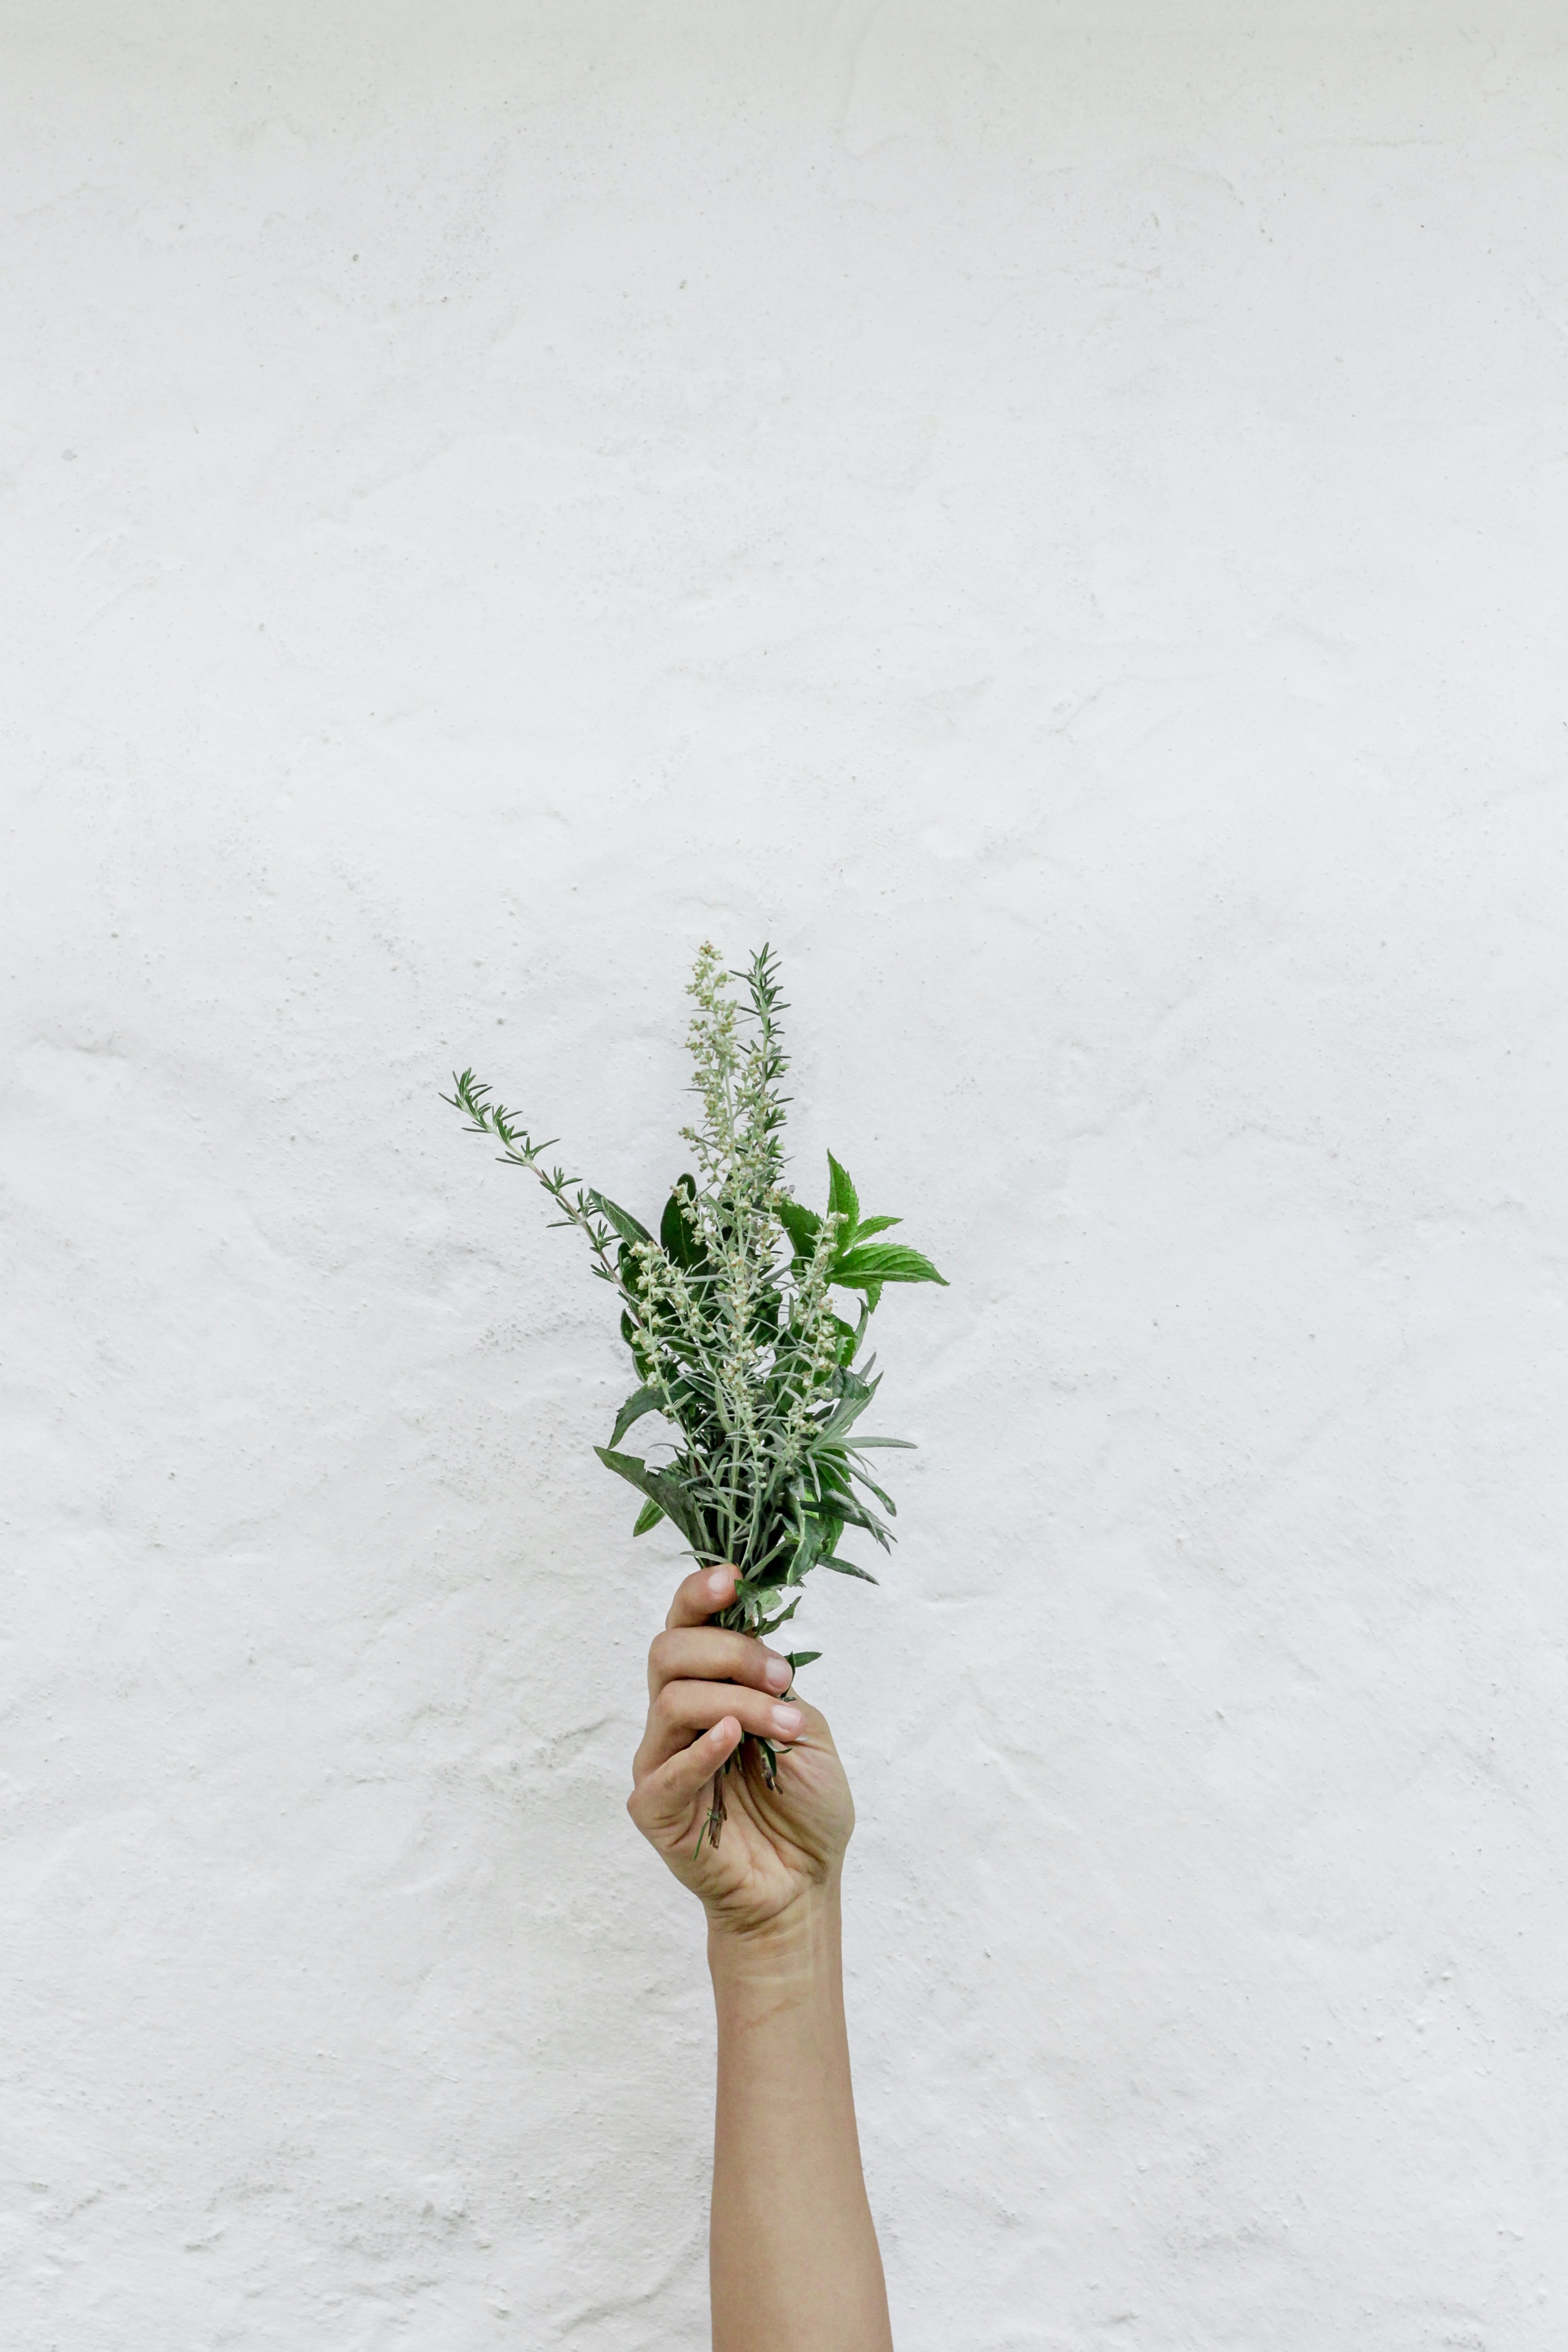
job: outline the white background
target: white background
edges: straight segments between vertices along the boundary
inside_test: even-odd
[[[939,5],[14,0],[3,17],[6,1365],[0,2336],[22,2352],[685,2347],[703,2344],[711,2044],[699,1920],[623,1816],[642,1664],[676,1561],[593,1460],[628,1376],[581,1254],[437,1099],[470,1059],[599,1183],[645,1213],[681,1163],[683,982],[698,940],[781,948],[793,1003],[798,1181],[814,1197],[828,1144],[952,1282],[885,1301],[881,1428],[920,1440],[881,1591],[820,1578],[801,1626],[858,1794],[847,1927],[862,2130],[902,2352],[1559,2352],[1568,2335],[1563,1170],[1568,558],[1568,51],[1553,12]]]

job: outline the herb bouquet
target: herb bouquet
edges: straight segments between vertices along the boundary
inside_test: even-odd
[[[688,1037],[701,1117],[683,1132],[697,1170],[678,1179],[655,1235],[613,1201],[541,1160],[550,1142],[536,1144],[469,1069],[456,1076],[452,1102],[475,1129],[500,1142],[503,1160],[533,1171],[566,1223],[585,1235],[596,1276],[613,1286],[639,1384],[622,1407],[599,1460],[644,1496],[635,1536],[668,1519],[701,1565],[732,1565],[739,1573],[732,1602],[715,1622],[764,1638],[795,1615],[805,1575],[817,1567],[877,1581],[837,1549],[847,1529],[862,1530],[887,1550],[895,1505],[866,1468],[866,1453],[906,1442],[852,1433],[880,1382],[872,1360],[859,1360],[869,1320],[887,1284],[944,1281],[928,1258],[906,1245],[877,1238],[900,1220],[861,1216],[855,1185],[830,1154],[827,1209],[821,1215],[796,1202],[784,1186],[784,1056],[780,1041],[777,961],[766,945],[735,975],[704,945],[688,991],[696,1005]],[[635,1423],[656,1412],[678,1433],[668,1460],[656,1462],[618,1449]],[[725,1813],[719,1779],[706,1829],[716,1843]],[[776,1748],[758,1737],[763,1776],[775,1784]],[[837,1291],[859,1294],[853,1323],[836,1308]],[[789,1654],[797,1671],[822,1653]]]

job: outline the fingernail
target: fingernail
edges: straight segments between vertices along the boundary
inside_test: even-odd
[[[793,1669],[787,1659],[769,1654],[765,1660],[763,1669],[764,1680],[770,1688],[780,1691],[787,1690],[793,1678]]]
[[[708,1589],[711,1598],[721,1598],[729,1592],[732,1580],[732,1571],[727,1569],[711,1573],[708,1580]]]
[[[773,1727],[784,1738],[792,1738],[799,1732],[804,1723],[804,1714],[799,1706],[780,1705],[772,1709]]]

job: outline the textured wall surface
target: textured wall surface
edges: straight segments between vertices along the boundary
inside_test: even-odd
[[[470,1058],[613,1194],[646,1205],[680,1163],[682,982],[700,938],[786,955],[804,1187],[828,1143],[953,1279],[886,1303],[884,1426],[920,1439],[886,1584],[814,1591],[805,1622],[861,1807],[847,1927],[863,2131],[902,2352],[1560,2352],[1568,2336],[1564,1154],[1568,856],[1568,62],[1560,12],[904,5],[15,0],[3,16],[5,1322],[0,2338],[21,2352],[688,2347],[701,2345],[711,2048],[698,1920],[623,1816],[645,1645],[676,1570],[591,1457],[626,1382],[601,1296],[528,1185],[461,1135],[437,1089]]]

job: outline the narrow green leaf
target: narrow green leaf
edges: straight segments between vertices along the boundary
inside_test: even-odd
[[[826,1524],[853,1525],[871,1534],[879,1546],[887,1549],[890,1538],[879,1519],[854,1494],[848,1485],[847,1471],[824,1465],[822,1468],[823,1494],[816,1505],[807,1507]],[[837,1533],[824,1540],[822,1549],[825,1555],[832,1549]]]
[[[876,1234],[902,1223],[902,1218],[881,1216],[862,1221],[847,1239],[857,1244]]]
[[[805,1651],[801,1652],[785,1654],[792,1669],[797,1671],[802,1667],[819,1659],[823,1654],[816,1651]]]
[[[819,1427],[819,1438],[831,1442],[839,1439],[849,1430],[874,1396],[880,1376],[868,1382],[846,1369],[840,1375],[842,1387],[839,1398],[827,1418]]]
[[[863,1470],[856,1466],[851,1473],[876,1498],[890,1516],[897,1516],[896,1505],[884,1490]]]
[[[834,1509],[847,1524],[858,1527],[870,1534],[881,1549],[888,1549],[891,1540],[889,1532],[874,1513],[851,1494],[840,1494],[834,1496]]]
[[[706,1537],[700,1509],[678,1480],[668,1474],[651,1469],[641,1458],[629,1456],[602,1446],[594,1449],[605,1466],[639,1490],[663,1511],[695,1550],[705,1549]]]
[[[633,1538],[640,1537],[649,1531],[665,1517],[665,1514],[660,1506],[650,1499],[644,1504],[638,1514],[633,1528]]]
[[[647,1412],[660,1409],[662,1400],[652,1387],[644,1386],[639,1388],[625,1402],[618,1412],[609,1442],[610,1449],[616,1449],[629,1428]]]
[[[837,1557],[823,1559],[818,1564],[837,1572],[878,1584],[880,1580],[869,1571],[853,1563]]]
[[[814,1563],[822,1546],[823,1529],[821,1521],[808,1516],[804,1518],[804,1529],[789,1564],[785,1580],[790,1586],[800,1583]]]
[[[584,1197],[590,1207],[603,1215],[626,1243],[639,1242],[651,1243],[652,1235],[637,1220],[597,1191],[590,1190],[585,1191]]]
[[[846,1221],[841,1230],[841,1238],[855,1233],[859,1214],[859,1205],[856,1189],[847,1171],[829,1151],[827,1155],[830,1174],[828,1213],[840,1214]]]

